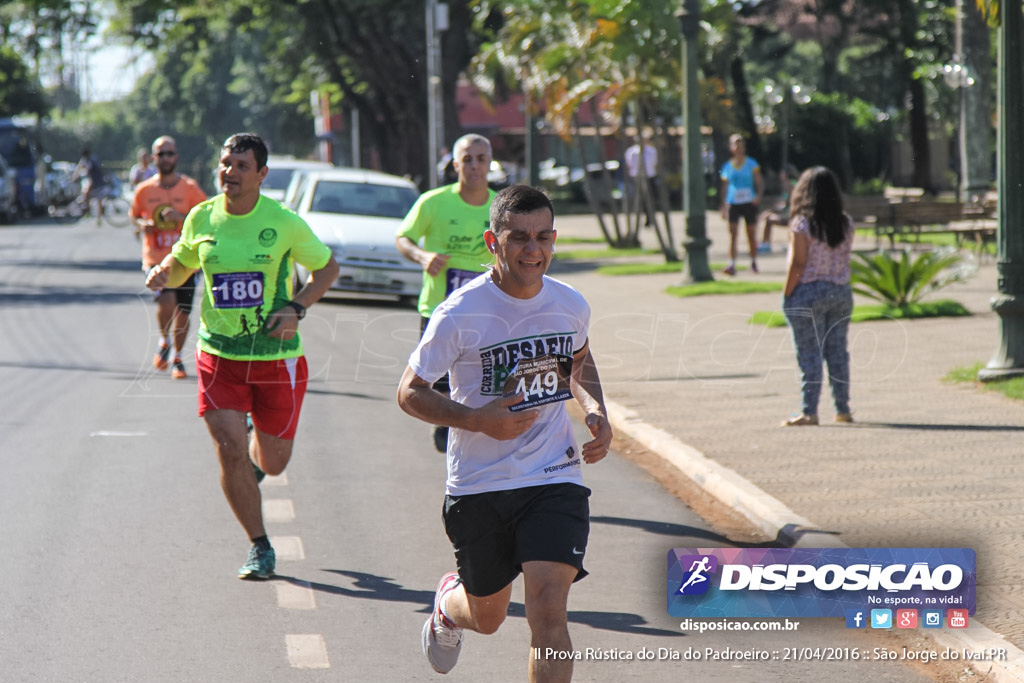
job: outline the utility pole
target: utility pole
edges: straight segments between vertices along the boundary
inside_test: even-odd
[[[439,152],[444,140],[444,118],[442,88],[441,43],[441,32],[448,29],[448,6],[435,0],[426,0],[427,89],[428,101],[428,169],[429,185],[431,189],[438,187],[438,176],[436,165],[440,156]]]
[[[1024,142],[1024,127],[1020,115],[1024,108],[1024,50],[1022,10],[1022,0],[1002,0],[1000,11],[998,84],[998,240],[999,244],[997,294],[990,302],[1000,321],[1000,337],[999,346],[994,356],[978,375],[981,382],[1024,375],[1024,264]]]
[[[687,252],[687,265],[690,281],[703,282],[713,280],[708,261],[707,250],[711,243],[706,234],[706,195],[701,154],[701,123],[698,80],[697,42],[699,30],[700,0],[681,0],[677,14],[682,36],[682,55],[683,77],[682,102],[684,137],[682,158],[683,162],[684,208],[686,227],[686,239],[683,244]]]

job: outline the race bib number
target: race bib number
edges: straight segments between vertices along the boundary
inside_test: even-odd
[[[733,204],[745,204],[753,202],[754,194],[752,190],[748,188],[738,188],[734,189]]]
[[[445,296],[447,297],[454,291],[479,275],[481,273],[470,271],[451,268],[446,271],[446,291]]]
[[[503,387],[503,396],[520,395],[526,399],[510,407],[511,413],[571,399],[570,380],[572,369],[572,356],[557,354],[549,354],[536,358],[520,360],[506,380]]]
[[[213,284],[212,293],[215,308],[249,308],[262,306],[264,289],[263,272],[247,272],[245,273],[213,273]]]

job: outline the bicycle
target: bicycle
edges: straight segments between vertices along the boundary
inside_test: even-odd
[[[90,199],[90,205],[86,207],[84,195],[79,195],[62,207],[55,205],[49,207],[50,216],[56,218],[65,218],[75,222],[88,215],[99,215],[98,210],[102,207],[102,219],[112,227],[120,228],[128,226],[131,222],[130,211],[130,202],[122,194],[119,187],[120,183],[115,181],[100,188],[99,192]]]

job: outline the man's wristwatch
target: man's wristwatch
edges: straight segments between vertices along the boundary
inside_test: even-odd
[[[290,301],[286,304],[291,307],[295,310],[298,319],[301,320],[305,317],[306,313],[306,308],[302,305],[295,301]]]

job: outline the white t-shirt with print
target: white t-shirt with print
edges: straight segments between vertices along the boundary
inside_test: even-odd
[[[447,495],[464,495],[566,482],[582,484],[581,459],[564,401],[569,399],[567,372],[571,372],[571,356],[586,345],[591,310],[582,295],[566,283],[544,276],[541,292],[529,299],[518,299],[503,292],[487,272],[468,282],[436,308],[421,340],[409,359],[409,366],[421,379],[433,383],[449,371],[452,400],[475,409],[518,389],[528,396],[527,405],[541,412],[529,430],[512,441],[497,440],[481,433],[454,428],[449,431]]]

